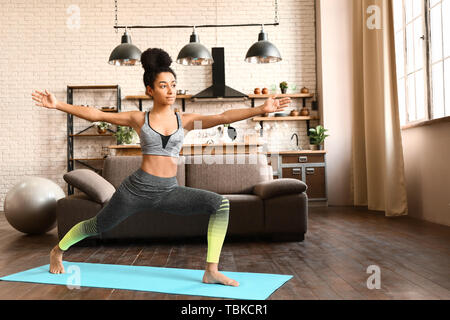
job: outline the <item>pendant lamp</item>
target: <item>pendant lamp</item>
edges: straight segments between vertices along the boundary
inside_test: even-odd
[[[268,41],[268,37],[264,30],[264,25],[262,25],[262,28],[258,36],[258,42],[254,43],[249,49],[246,55],[245,60],[246,62],[253,63],[261,64],[266,63],[273,63],[278,62],[282,60],[281,55],[278,49],[272,43]]]
[[[184,65],[195,66],[206,65],[210,65],[214,63],[214,61],[208,49],[199,42],[199,37],[196,33],[195,27],[194,25],[193,32],[190,37],[190,43],[184,46],[180,51],[176,60],[177,63]]]
[[[116,47],[111,53],[109,59],[109,64],[120,66],[132,66],[136,65],[140,63],[141,54],[142,54],[140,50],[135,46],[131,42],[131,37],[128,33],[125,27],[125,32],[122,36],[121,44]]]

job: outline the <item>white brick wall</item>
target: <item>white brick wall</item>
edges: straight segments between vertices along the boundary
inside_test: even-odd
[[[0,62],[0,209],[2,211],[6,192],[25,176],[38,176],[50,179],[58,184],[67,192],[67,186],[62,177],[67,170],[66,113],[40,108],[34,105],[30,95],[33,90],[47,89],[55,94],[58,99],[66,101],[66,86],[85,84],[119,84],[122,89],[122,97],[144,93],[141,67],[114,67],[106,63],[111,51],[120,41],[123,30],[114,31],[114,0],[89,0],[2,0],[0,5],[3,56]],[[242,92],[251,93],[255,87],[269,87],[285,80],[299,89],[304,86],[315,92],[316,85],[315,62],[315,41],[314,0],[279,0],[279,27],[265,26],[269,39],[277,46],[284,59],[281,63],[265,65],[246,64],[243,60],[248,49],[257,39],[260,27],[226,28],[197,28],[201,43],[209,48],[219,46],[225,48],[226,84]],[[211,0],[207,1],[168,0],[163,2],[135,0],[118,0],[118,25],[150,25],[272,23],[274,19],[274,1]],[[131,33],[133,43],[143,51],[150,47],[159,47],[164,49],[175,59],[180,49],[189,41],[190,29],[133,29]],[[186,67],[175,63],[171,65],[177,74],[179,87],[187,89],[193,95],[211,85],[212,78],[211,67]],[[269,148],[282,149],[290,145],[289,137],[295,132],[299,135],[301,145],[306,148],[307,144],[305,122],[286,122],[287,128],[280,121],[278,129],[265,130],[265,136],[269,142]],[[97,156],[101,151],[101,147],[116,143],[113,138],[78,138],[75,142],[75,156]],[[193,103],[187,102],[186,112],[213,114],[232,108],[250,107],[250,103]],[[113,92],[98,92],[75,93],[74,104],[115,105],[115,97]],[[80,7],[80,29],[72,29],[67,26],[70,16],[67,10],[72,4]],[[240,131],[251,132],[256,123],[246,119],[233,125]],[[137,103],[122,100],[122,111],[137,110]],[[89,124],[78,118],[75,122],[75,130]],[[186,137],[186,142],[194,141],[196,131],[191,131]],[[145,102],[144,110],[151,108],[151,102]],[[300,100],[294,100],[293,107],[300,106]],[[256,106],[262,104],[264,100],[257,100]],[[243,135],[239,134],[238,141],[242,141]]]

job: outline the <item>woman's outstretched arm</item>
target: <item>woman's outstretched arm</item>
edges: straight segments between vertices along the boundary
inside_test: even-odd
[[[242,120],[259,115],[267,113],[271,113],[280,111],[284,111],[284,108],[288,107],[292,99],[288,98],[276,99],[276,95],[273,95],[265,101],[265,103],[259,107],[243,109],[234,109],[225,111],[223,114],[225,121],[224,123],[231,123]]]
[[[77,106],[68,104],[61,101],[58,101],[54,95],[46,90],[42,92],[36,90],[32,94],[33,100],[36,101],[36,105],[50,109],[55,109],[69,113],[89,121],[99,121],[100,113],[101,111],[95,108],[86,106]]]
[[[252,108],[231,109],[219,114],[212,115],[192,114],[184,114],[183,116],[186,121],[183,121],[185,129],[189,130],[198,129],[205,129],[224,124],[228,124],[243,120],[267,113],[271,113],[279,111],[284,111],[284,108],[288,107],[292,99],[288,98],[276,99],[276,94],[266,100],[264,104],[258,107]],[[194,124],[198,121],[202,126],[200,128],[198,124]]]
[[[100,121],[100,113],[101,111],[95,108],[87,106],[80,106],[72,105],[65,103],[61,101],[58,101],[56,109],[63,111],[92,122],[96,121]]]

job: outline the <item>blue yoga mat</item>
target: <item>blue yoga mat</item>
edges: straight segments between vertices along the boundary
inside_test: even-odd
[[[174,294],[215,297],[238,299],[261,300],[267,299],[271,294],[291,278],[291,275],[283,275],[259,273],[231,272],[220,271],[225,275],[239,282],[240,286],[234,287],[217,284],[208,284],[202,283],[204,270],[198,270],[170,268],[139,266],[84,263],[62,261],[65,269],[65,274],[49,274],[49,264],[0,278],[4,281],[11,281],[66,285],[70,288],[85,287],[92,287],[147,291]]]

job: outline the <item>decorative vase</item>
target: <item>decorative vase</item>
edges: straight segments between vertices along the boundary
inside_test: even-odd
[[[287,90],[287,88],[283,87],[279,88],[281,89],[281,93],[284,94],[286,94]]]
[[[97,132],[100,134],[104,134],[108,131],[107,130],[106,128],[104,129],[103,129],[99,127],[97,127]]]
[[[224,127],[222,131],[222,134],[220,140],[221,143],[230,143],[234,141],[230,138],[230,137],[228,133],[228,127]]]
[[[310,113],[308,108],[305,107],[301,109],[300,114],[302,116],[309,116]]]

